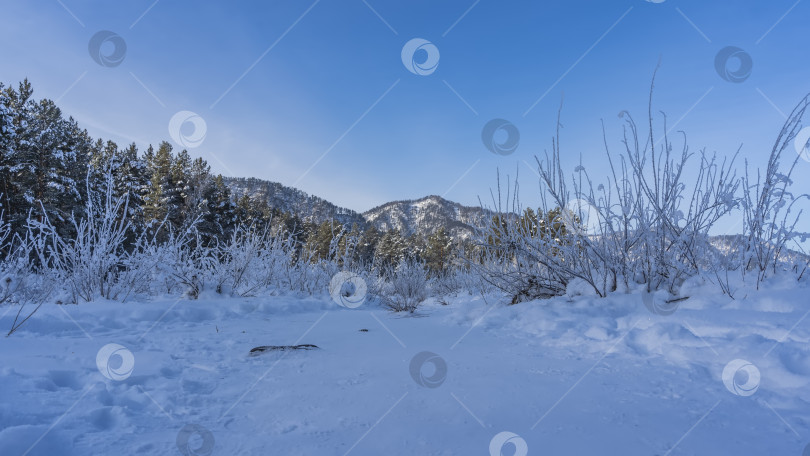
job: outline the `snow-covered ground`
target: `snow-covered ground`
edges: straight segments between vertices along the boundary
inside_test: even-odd
[[[693,295],[668,316],[650,312],[641,293],[617,294],[607,298],[563,297],[508,306],[494,296],[459,295],[444,305],[431,301],[414,316],[387,313],[370,301],[357,309],[343,308],[324,298],[269,297],[233,299],[203,294],[199,300],[158,300],[126,303],[106,302],[44,307],[13,336],[0,339],[0,455],[178,455],[513,455],[802,455],[810,440],[810,289],[786,279],[761,291],[739,290],[736,301],[705,288],[683,290]],[[253,346],[315,344],[319,350],[274,351],[248,356]],[[9,328],[14,309],[6,307],[0,320],[0,328]]]

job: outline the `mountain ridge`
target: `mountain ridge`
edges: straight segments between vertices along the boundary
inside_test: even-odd
[[[228,177],[223,179],[237,200],[245,195],[252,199],[260,198],[265,201],[272,207],[295,214],[304,219],[319,224],[329,220],[335,220],[344,225],[349,226],[356,224],[363,229],[372,226],[381,231],[398,230],[404,235],[430,235],[443,227],[451,237],[463,239],[471,237],[477,226],[482,226],[491,216],[491,212],[479,207],[465,206],[437,195],[430,195],[414,200],[396,200],[379,205],[362,213],[338,206],[325,199],[276,182],[255,178]]]
[[[367,228],[367,223],[362,214],[350,209],[338,206],[323,198],[309,194],[296,188],[285,186],[279,183],[256,178],[229,177],[223,179],[236,200],[246,195],[252,199],[260,198],[267,202],[270,207],[286,212],[295,214],[305,220],[319,224],[329,220],[335,220],[344,225],[351,226],[355,224],[362,228]]]
[[[381,231],[396,229],[406,235],[430,235],[443,227],[452,238],[468,238],[472,236],[476,228],[484,225],[491,217],[490,211],[479,207],[465,206],[459,203],[451,201],[437,195],[430,195],[414,200],[397,200],[383,204],[362,213],[367,221]]]

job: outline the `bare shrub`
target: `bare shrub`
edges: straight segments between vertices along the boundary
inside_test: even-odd
[[[128,199],[126,195],[116,198],[113,194],[112,174],[106,176],[106,189],[103,195],[93,195],[88,184],[88,194],[85,219],[73,220],[75,236],[72,240],[63,238],[48,218],[44,210],[41,219],[30,216],[28,220],[28,230],[41,265],[60,278],[70,291],[74,302],[91,301],[96,297],[115,299],[127,296],[138,284],[137,262],[133,262],[132,252],[128,252],[124,247],[125,240],[132,228],[130,221],[119,215],[127,213]]]
[[[6,336],[8,337],[20,328],[26,321],[30,319],[51,296],[57,282],[51,273],[45,268],[36,269],[30,260],[34,257],[35,243],[30,234],[23,238],[17,235],[12,235],[10,226],[2,221],[2,216],[0,216],[0,251],[7,253],[0,262],[0,305],[19,306]]]
[[[787,247],[789,242],[799,239],[805,239],[810,233],[797,231],[796,227],[802,212],[794,207],[800,200],[810,198],[807,194],[794,195],[789,188],[792,183],[792,174],[800,158],[798,154],[783,167],[784,154],[786,150],[794,148],[794,142],[803,125],[803,120],[810,105],[810,94],[800,101],[788,117],[779,133],[769,156],[764,175],[757,171],[755,179],[749,172],[747,160],[743,185],[745,189],[742,200],[745,244],[740,261],[743,266],[743,274],[751,271],[756,274],[757,288],[769,271],[774,273],[789,253]]]
[[[499,190],[496,221],[478,239],[487,252],[481,272],[487,281],[510,294],[515,302],[563,293],[569,281],[579,279],[590,285],[600,297],[617,289],[619,281],[645,283],[649,291],[665,287],[674,292],[686,278],[698,273],[709,249],[709,229],[737,204],[736,192],[740,183],[731,170],[735,159],[720,162],[702,151],[696,156],[689,149],[684,136],[678,154],[670,140],[664,115],[659,138],[656,133],[651,90],[647,132],[644,136],[628,113],[624,113],[625,124],[623,142],[626,150],[615,158],[604,140],[611,173],[604,184],[595,186],[584,166],[579,165],[569,179],[561,166],[559,123],[550,154],[543,160],[536,158],[541,187],[537,226],[527,229],[519,202],[514,195],[504,211]],[[684,171],[695,156],[694,181],[684,181]]]
[[[238,227],[227,243],[217,246],[216,251],[217,260],[212,267],[212,272],[216,285],[216,292],[221,293],[227,292],[234,295],[243,296],[253,296],[261,290],[277,286],[283,269],[291,260],[291,252],[286,238],[282,236],[271,236],[269,231],[266,227],[261,229],[254,226]]]
[[[390,310],[397,312],[415,312],[420,304],[429,296],[428,287],[429,283],[427,270],[423,264],[413,259],[405,259],[391,272],[384,277],[385,281],[378,294],[382,304]]]
[[[192,230],[178,235],[170,231],[165,241],[157,245],[153,252],[156,258],[160,259],[159,265],[154,272],[154,282],[162,282],[163,288],[162,292],[172,294],[180,290],[185,297],[192,299],[196,299],[205,286],[206,282],[217,262],[210,248],[198,242],[199,240]]]

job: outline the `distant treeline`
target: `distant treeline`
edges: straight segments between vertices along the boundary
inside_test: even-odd
[[[0,84],[0,205],[4,223],[9,225],[12,233],[24,237],[31,220],[48,221],[62,238],[72,238],[76,232],[76,224],[87,216],[88,200],[101,200],[109,189],[115,199],[126,197],[127,203],[119,217],[132,224],[132,233],[125,241],[134,243],[140,234],[160,241],[174,235],[189,233],[201,244],[210,246],[229,240],[239,227],[250,226],[293,238],[307,258],[331,260],[342,238],[356,246],[353,255],[364,264],[396,265],[405,258],[420,260],[432,271],[444,271],[462,249],[460,243],[453,241],[443,228],[428,236],[405,236],[397,231],[380,232],[371,225],[354,223],[347,227],[334,220],[314,223],[311,218],[271,206],[266,197],[234,196],[223,176],[212,174],[208,163],[201,158],[192,158],[186,150],[175,151],[170,143],[165,141],[141,153],[134,143],[122,148],[113,141],[92,138],[71,116],[66,118],[53,101],[33,99],[33,87],[26,79],[16,87]],[[337,207],[335,218],[360,215]]]

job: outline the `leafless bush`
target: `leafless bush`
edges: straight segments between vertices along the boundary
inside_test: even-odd
[[[142,278],[131,252],[125,251],[124,242],[132,227],[129,221],[119,215],[127,213],[128,199],[126,195],[119,198],[113,196],[112,176],[108,174],[105,194],[93,195],[88,185],[88,195],[85,218],[73,221],[76,236],[72,239],[64,239],[47,217],[44,210],[41,218],[28,217],[28,230],[41,265],[60,278],[68,288],[75,302],[90,301],[99,296],[108,299],[118,299],[127,296],[138,284],[137,278]]]
[[[789,166],[782,168],[783,155],[785,151],[794,147],[794,142],[802,127],[802,123],[810,104],[809,94],[792,111],[779,133],[769,156],[764,175],[757,171],[756,179],[749,173],[747,160],[743,185],[745,189],[742,200],[745,231],[745,244],[741,261],[744,273],[755,272],[757,287],[770,271],[775,272],[787,253],[787,247],[790,242],[798,238],[806,238],[810,233],[795,231],[802,211],[795,208],[800,200],[810,198],[805,194],[797,195],[790,192],[791,176],[800,157],[798,153],[792,160],[788,159]]]
[[[283,275],[284,279],[280,286],[286,287],[290,291],[310,295],[320,293],[327,289],[332,276],[339,270],[338,266],[330,261],[316,259],[308,255],[295,261],[291,261],[284,265]]]
[[[212,265],[212,272],[216,285],[216,291],[220,293],[226,292],[240,296],[247,296],[254,295],[260,290],[277,286],[280,279],[282,269],[291,262],[291,251],[288,240],[282,236],[271,236],[267,228],[262,229],[252,226],[237,228],[227,243],[218,246],[216,250],[217,261]]]
[[[484,259],[483,278],[513,296],[513,302],[562,293],[571,280],[578,279],[590,285],[600,297],[617,289],[620,280],[626,286],[631,282],[646,283],[649,291],[665,287],[674,292],[684,280],[700,270],[709,246],[709,229],[737,204],[736,194],[739,183],[732,171],[734,159],[720,162],[702,151],[697,155],[694,181],[685,182],[684,173],[694,154],[689,151],[685,137],[678,153],[670,140],[665,115],[660,129],[664,132],[659,138],[656,134],[655,121],[651,107],[648,113],[648,132],[644,136],[629,114],[625,113],[624,152],[615,158],[604,140],[611,173],[604,184],[595,186],[584,166],[579,165],[569,179],[561,166],[559,123],[550,154],[537,161],[541,187],[540,226],[528,231],[519,215],[522,209],[514,195],[508,211],[503,210],[500,195],[496,202],[498,209],[497,221],[478,238],[490,257]]]
[[[423,264],[412,259],[405,259],[390,273],[384,278],[385,282],[378,294],[382,304],[390,310],[397,312],[415,312],[420,304],[428,297],[429,293],[428,289],[429,283],[427,271]]]
[[[36,270],[31,261],[34,255],[34,243],[31,236],[21,237],[17,235],[12,235],[9,225],[4,223],[0,216],[0,250],[6,253],[5,257],[0,261],[0,306],[19,306],[6,337],[10,336],[35,314],[39,309],[51,296],[57,282],[51,273],[44,269]]]
[[[191,299],[196,299],[205,286],[207,278],[212,275],[216,262],[212,249],[199,243],[193,229],[180,234],[169,232],[165,241],[156,246],[152,253],[160,260],[158,267],[154,270],[154,282],[161,282],[163,286],[162,292],[172,294],[181,289],[184,296]]]

